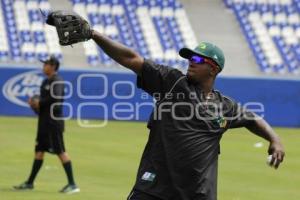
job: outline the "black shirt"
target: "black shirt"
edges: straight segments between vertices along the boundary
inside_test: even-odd
[[[63,115],[63,107],[62,105],[64,93],[64,86],[63,79],[58,75],[56,74],[50,78],[46,78],[42,83],[40,87],[40,101],[39,106],[40,104],[39,120],[38,131],[40,134],[45,133],[46,135],[48,127],[53,127],[57,129],[57,131],[63,131],[64,129],[64,121],[57,118],[61,118]]]
[[[203,93],[200,88],[189,82],[186,76],[176,69],[157,64],[145,59],[141,75],[137,77],[137,85],[151,95],[156,98],[156,105],[148,123],[148,127],[150,130],[150,135],[141,160],[134,188],[167,200],[217,200],[217,167],[218,155],[220,150],[219,143],[223,133],[230,128],[241,127],[252,121],[254,114],[243,109],[235,102],[229,98],[222,95],[220,92],[213,90],[209,97],[204,97]]]

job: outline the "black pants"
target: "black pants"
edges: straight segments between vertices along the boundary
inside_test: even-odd
[[[140,191],[139,190],[135,190],[135,188],[129,195],[127,199],[128,200],[163,200],[163,199],[156,197]]]

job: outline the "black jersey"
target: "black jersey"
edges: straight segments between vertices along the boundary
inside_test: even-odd
[[[49,79],[45,79],[42,83],[40,90],[40,109],[38,123],[38,131],[36,141],[36,151],[47,151],[51,153],[61,153],[65,151],[64,143],[62,134],[64,130],[64,120],[62,120],[63,112],[63,107],[61,103],[63,102],[64,90],[64,85],[63,80],[59,75],[55,75]]]
[[[218,155],[220,151],[219,144],[222,135],[227,129],[231,128],[244,126],[253,119],[254,114],[243,109],[234,101],[224,96],[220,92],[213,90],[209,97],[204,97],[203,93],[200,88],[189,82],[188,78],[183,74],[179,70],[165,66],[156,64],[149,60],[145,60],[143,66],[142,72],[137,81],[137,85],[151,95],[156,98],[156,105],[148,123],[148,127],[150,130],[149,138],[142,157],[137,176],[136,183],[134,188],[166,200],[216,200],[217,188],[217,173]]]
[[[49,79],[48,78],[43,81],[41,86],[40,87],[40,112],[42,116],[47,116],[51,119],[51,111],[53,114],[54,118],[57,118],[62,117],[63,113],[62,106],[61,104],[58,104],[63,102],[64,94],[64,84],[63,80],[59,75],[55,74],[54,76]]]

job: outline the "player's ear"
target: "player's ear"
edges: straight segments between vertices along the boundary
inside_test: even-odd
[[[212,77],[216,77],[219,71],[220,70],[216,67],[211,66],[210,68],[211,70],[210,69],[210,74]]]

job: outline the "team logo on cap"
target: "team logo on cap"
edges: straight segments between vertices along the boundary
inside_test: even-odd
[[[206,49],[206,44],[205,43],[201,43],[199,46],[200,49]]]

